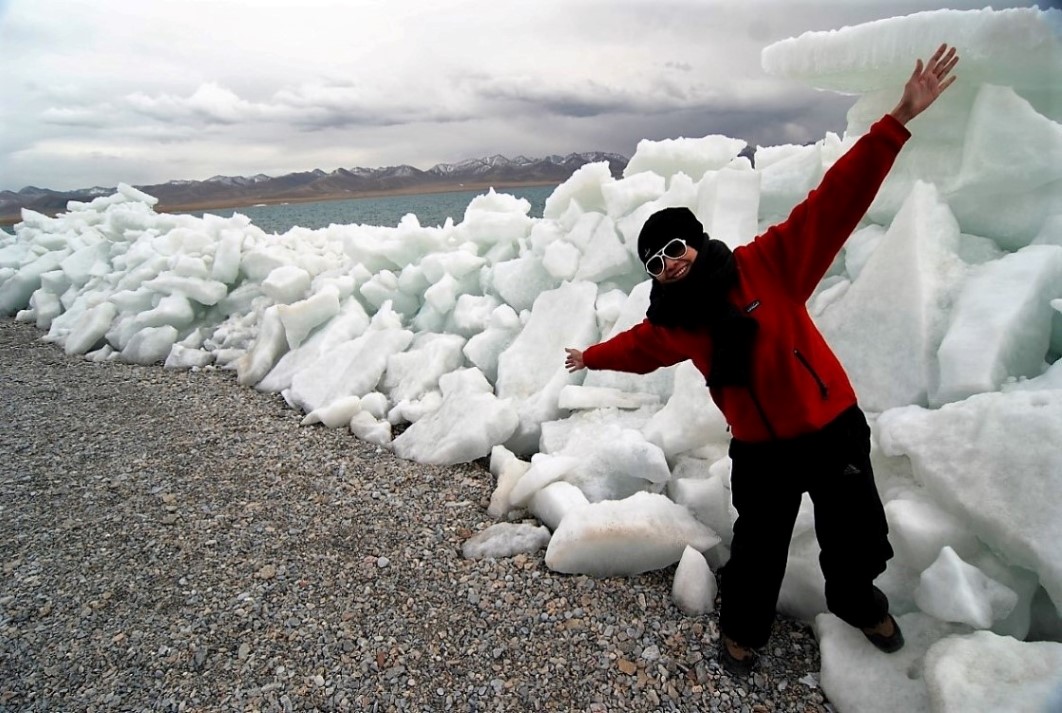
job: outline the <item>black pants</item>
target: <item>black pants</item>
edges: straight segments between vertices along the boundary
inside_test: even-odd
[[[870,431],[862,411],[853,406],[819,432],[793,439],[763,443],[731,442],[732,496],[737,512],[730,559],[722,571],[721,630],[739,645],[756,648],[767,644],[788,556],[788,549],[803,492],[808,492],[813,502],[816,533],[821,550],[820,563],[825,579],[825,592],[828,609],[850,625],[864,629],[880,622],[888,611],[888,600],[872,581],[883,572],[893,553],[887,539],[888,530],[883,507],[875,486],[870,460]]]

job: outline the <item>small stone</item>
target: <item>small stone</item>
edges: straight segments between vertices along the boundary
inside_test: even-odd
[[[381,556],[377,559],[376,563],[379,568],[385,568],[389,566],[390,560],[385,556]]]
[[[619,659],[617,662],[617,667],[624,673],[628,675],[634,675],[637,671],[637,665],[633,662],[626,659]]]
[[[242,643],[238,649],[238,659],[243,660],[247,658],[250,652],[250,646],[246,643]]]
[[[270,564],[264,566],[257,572],[257,576],[261,579],[265,580],[269,580],[275,577],[277,573],[277,569],[274,565]]]

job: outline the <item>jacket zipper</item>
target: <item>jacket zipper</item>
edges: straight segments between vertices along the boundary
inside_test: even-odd
[[[761,403],[755,393],[750,386],[748,390],[750,397],[754,404],[767,430],[771,440],[777,440],[777,436],[769,420]]]
[[[793,352],[795,356],[810,374],[818,386],[822,399],[825,400],[828,398],[828,388],[811,365],[803,354],[799,350],[794,348]]]

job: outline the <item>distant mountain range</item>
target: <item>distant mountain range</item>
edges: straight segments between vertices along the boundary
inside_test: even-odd
[[[591,162],[608,162],[612,175],[619,178],[629,159],[615,153],[587,152],[533,159],[520,156],[510,159],[500,155],[467,160],[454,164],[439,164],[425,171],[406,165],[381,168],[341,168],[328,173],[320,169],[272,177],[261,174],[248,177],[217,176],[201,181],[176,180],[154,185],[138,185],[137,188],[159,199],[158,211],[174,211],[243,206],[258,203],[299,202],[348,198],[377,194],[422,193],[469,189],[501,188],[522,185],[545,185],[563,182],[579,167]],[[58,191],[30,186],[18,191],[0,191],[0,222],[15,222],[21,219],[19,210],[26,208],[50,215],[65,211],[68,201],[89,201],[99,196],[113,194],[116,188],[98,187],[68,191]]]

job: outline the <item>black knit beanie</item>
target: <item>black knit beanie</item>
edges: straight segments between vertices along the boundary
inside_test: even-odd
[[[679,238],[698,251],[702,249],[705,238],[703,226],[690,209],[685,207],[673,207],[660,210],[651,215],[640,231],[638,241],[638,255],[644,265],[649,257],[660,250],[672,239]]]

